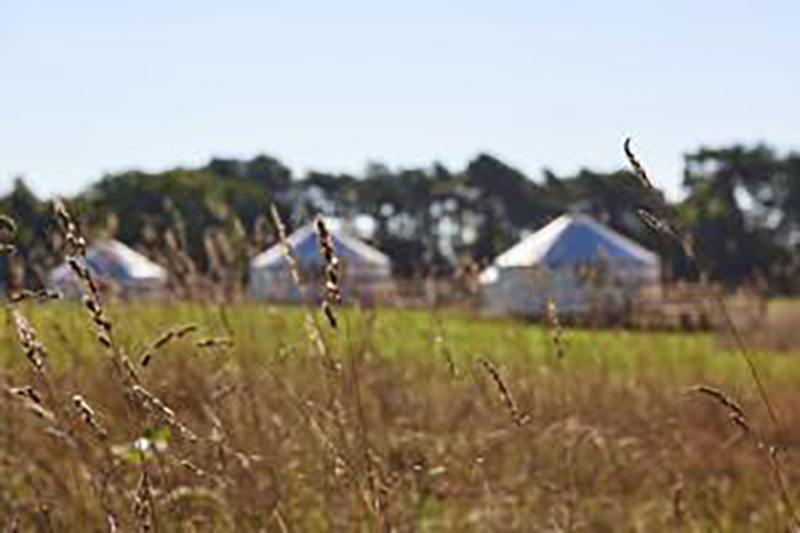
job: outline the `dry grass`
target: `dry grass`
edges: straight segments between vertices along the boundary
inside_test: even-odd
[[[787,519],[758,445],[727,419],[725,411],[747,413],[747,425],[755,426],[767,416],[735,356],[711,352],[715,344],[704,337],[623,333],[562,331],[569,341],[565,358],[554,357],[549,332],[521,324],[409,313],[341,312],[351,337],[325,339],[331,356],[343,361],[358,354],[359,406],[353,403],[347,364],[340,388],[336,391],[304,331],[302,314],[290,309],[228,308],[228,332],[217,308],[194,306],[109,308],[121,349],[145,351],[159,343],[158,355],[140,373],[142,397],[131,405],[114,373],[76,306],[49,304],[22,308],[39,335],[22,348],[7,325],[0,333],[6,366],[0,378],[11,394],[3,398],[0,440],[0,516],[21,531],[110,531],[112,522],[121,531],[357,531],[389,527],[395,531],[782,531]],[[800,438],[800,413],[794,379],[782,366],[768,366],[771,396],[786,428],[778,435],[763,423],[762,438],[792,452]],[[197,324],[197,339],[230,335],[234,344],[201,348],[186,339],[160,343],[175,322]],[[38,342],[48,349],[47,376],[58,402],[53,406],[25,352]],[[687,393],[694,384],[711,382],[726,390],[728,404]],[[800,473],[789,460],[784,466],[788,486],[795,486]],[[450,363],[435,356],[434,338],[451,353]]]
[[[752,440],[764,459],[776,493],[782,501],[785,526],[790,531],[800,530],[800,520],[796,512],[794,502],[787,485],[787,477],[780,446],[774,440],[764,437],[760,431],[753,429],[743,411],[726,395],[717,389],[702,385],[695,389],[719,401],[729,412],[729,418],[738,426],[745,431],[745,436],[755,435]],[[772,397],[750,347],[736,323],[727,303],[722,296],[716,295],[711,299],[715,314],[721,318],[724,329],[733,341],[737,352],[748,369],[751,380],[766,411],[772,432],[778,434],[784,431],[783,423],[780,418]],[[681,245],[684,256],[691,261],[701,278],[705,276],[703,262],[695,254],[690,236],[668,221],[674,215],[674,211],[665,202],[656,200],[655,205],[657,210],[655,214],[645,209],[639,209],[638,214],[644,223],[663,237],[667,237]],[[624,141],[624,151],[629,162],[642,185],[643,193],[650,194],[655,190],[642,165],[630,148],[630,137]]]
[[[800,353],[800,307],[794,302],[776,302],[767,309],[763,309],[759,322],[753,327],[746,328],[747,337],[750,343],[762,349],[778,352],[789,353]]]
[[[739,357],[716,353],[720,345],[703,336],[565,330],[551,304],[546,329],[516,323],[423,313],[341,309],[339,260],[323,220],[315,221],[324,265],[321,308],[293,309],[195,304],[108,306],[84,262],[85,243],[64,205],[55,206],[66,238],[68,263],[85,287],[84,307],[50,303],[48,294],[20,291],[7,302],[8,321],[0,331],[3,395],[0,436],[0,518],[7,531],[567,531],[784,531],[796,525],[793,490],[800,473],[789,455],[800,440],[800,412],[795,384],[799,369],[789,360],[767,359],[749,349],[720,298],[718,304]],[[680,235],[654,203],[644,212],[644,222],[671,239]],[[298,287],[302,281],[276,210],[274,220]],[[653,193],[650,181],[626,141],[625,150],[645,192]],[[180,256],[183,227],[177,218],[173,237],[175,257]],[[222,272],[225,244],[208,242]],[[136,368],[128,354],[139,354]]]

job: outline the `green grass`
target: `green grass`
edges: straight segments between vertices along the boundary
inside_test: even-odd
[[[118,341],[134,359],[168,328],[197,323],[198,335],[168,344],[141,373],[143,385],[173,409],[179,419],[205,438],[199,443],[186,442],[174,430],[167,454],[152,469],[157,519],[166,531],[281,531],[273,513],[277,508],[292,531],[372,531],[375,526],[364,506],[365,471],[359,434],[369,433],[370,453],[388,499],[387,514],[400,531],[738,531],[779,531],[786,521],[760,449],[739,439],[724,410],[707,398],[686,393],[693,384],[721,387],[743,404],[752,425],[790,449],[800,440],[800,413],[796,383],[800,377],[800,359],[791,355],[753,354],[782,418],[782,432],[771,431],[744,361],[723,336],[714,334],[576,329],[564,330],[565,357],[557,359],[549,329],[522,321],[483,318],[465,312],[409,310],[340,310],[340,331],[332,332],[318,315],[330,352],[342,366],[332,381],[304,330],[305,309],[259,305],[160,304],[152,302],[108,306]],[[104,363],[108,356],[94,339],[86,312],[75,301],[22,306],[50,354],[57,402],[44,403],[84,446],[79,454],[44,435],[42,424],[19,402],[7,401],[0,413],[0,507],[0,520],[15,510],[26,530],[42,520],[36,502],[42,498],[52,509],[57,531],[90,523],[99,531],[106,515],[95,489],[109,469],[122,472],[111,483],[109,502],[126,530],[139,529],[133,505],[143,465],[122,463],[107,453],[137,440],[144,428],[165,423],[151,414],[126,407],[122,386]],[[7,386],[31,385],[44,390],[22,354],[11,322],[0,322],[1,377]],[[100,443],[69,412],[68,397],[79,392],[97,411],[111,438]],[[478,357],[492,361],[529,424],[516,427],[494,381],[477,362]],[[194,341],[207,338],[230,338],[235,344],[232,350],[199,349]],[[177,462],[187,458],[211,475],[210,480],[191,477]],[[800,486],[800,468],[790,458],[785,465],[790,487]],[[356,369],[363,408],[363,427],[353,395]],[[214,400],[214,392],[227,384],[236,386],[223,400]],[[676,487],[681,487],[681,512],[674,505]],[[188,526],[184,514],[200,521],[203,526]],[[347,457],[348,466],[337,465],[337,453]],[[451,374],[449,356],[458,374]]]
[[[416,358],[436,364],[436,353],[430,349],[438,335],[440,348],[447,349],[457,364],[467,364],[476,357],[486,357],[498,362],[536,365],[554,356],[551,334],[544,326],[519,320],[491,318],[460,312],[382,309],[378,312],[351,309],[341,311],[343,333],[333,341],[342,351],[357,343],[366,321],[374,320],[371,349],[376,355],[390,359]],[[750,379],[743,361],[724,334],[610,330],[567,329],[563,333],[569,365],[578,368],[598,368],[623,377],[655,374],[674,382],[711,376],[720,381],[737,381]],[[184,304],[137,303],[109,307],[121,340],[136,351],[171,327],[187,324],[201,325],[200,335],[207,337],[231,337],[237,344],[236,356],[265,360],[278,354],[305,345],[304,310],[298,307],[251,304],[231,306]],[[74,302],[61,302],[44,306],[27,306],[26,311],[58,364],[74,360],[90,362],[101,353],[87,326],[84,309]],[[790,355],[755,351],[754,356],[760,369],[774,380],[792,380],[800,377],[800,360]],[[0,323],[0,343],[7,346],[0,355],[6,364],[19,364],[15,334],[9,322]]]

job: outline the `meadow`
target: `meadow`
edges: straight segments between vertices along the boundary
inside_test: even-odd
[[[742,356],[723,336],[711,333],[649,332],[560,328],[454,311],[347,308],[338,311],[338,328],[332,330],[319,310],[249,304],[221,305],[194,303],[109,303],[103,312],[114,342],[99,342],[98,318],[77,303],[55,301],[12,304],[0,326],[0,379],[6,392],[0,404],[0,511],[4,531],[594,531],[786,531],[793,518],[792,502],[800,475],[794,451],[800,438],[800,365],[791,352],[751,354],[780,420],[773,424]],[[118,366],[119,357],[131,360],[130,374]]]

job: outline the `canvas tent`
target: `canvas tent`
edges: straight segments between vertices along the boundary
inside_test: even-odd
[[[656,283],[660,276],[660,264],[658,256],[609,228],[582,214],[566,214],[554,220],[535,233],[527,237],[498,257],[480,276],[482,306],[486,312],[527,315],[539,315],[543,313],[548,300],[552,299],[560,312],[579,313],[594,311],[619,311],[635,300],[645,285]]]
[[[391,264],[388,257],[373,247],[340,230],[331,230],[336,255],[340,258],[342,275],[342,291],[344,300],[374,301],[392,289],[391,274]],[[280,301],[296,301],[300,299],[298,290],[289,270],[289,265],[282,246],[277,244],[254,258],[250,266],[250,276],[249,293],[252,298]],[[299,229],[287,238],[297,258],[304,287],[303,300],[314,301],[319,295],[319,277],[323,267],[316,231],[311,223]]]
[[[117,240],[104,240],[93,243],[86,251],[86,265],[101,286],[123,297],[132,297],[156,295],[166,287],[168,274],[165,269]],[[62,264],[51,272],[49,279],[51,287],[68,297],[77,297],[83,293],[82,285],[68,265]]]

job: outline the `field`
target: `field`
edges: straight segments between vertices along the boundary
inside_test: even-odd
[[[726,340],[711,334],[568,330],[452,312],[350,309],[339,312],[339,328],[331,329],[319,312],[287,307],[168,304],[110,305],[107,311],[114,332],[112,349],[99,344],[91,316],[76,302],[19,305],[0,326],[3,395],[0,431],[0,514],[5,531],[615,531],[786,531],[791,521],[791,501],[800,482],[800,468],[792,454],[800,437],[800,365],[790,352],[752,354],[780,420],[773,425],[744,359]],[[741,404],[741,421],[711,393],[696,390],[697,385],[713,386]],[[134,381],[115,363],[126,353],[136,368]],[[45,364],[37,369],[40,341],[46,352]],[[774,455],[762,444],[777,446]]]

